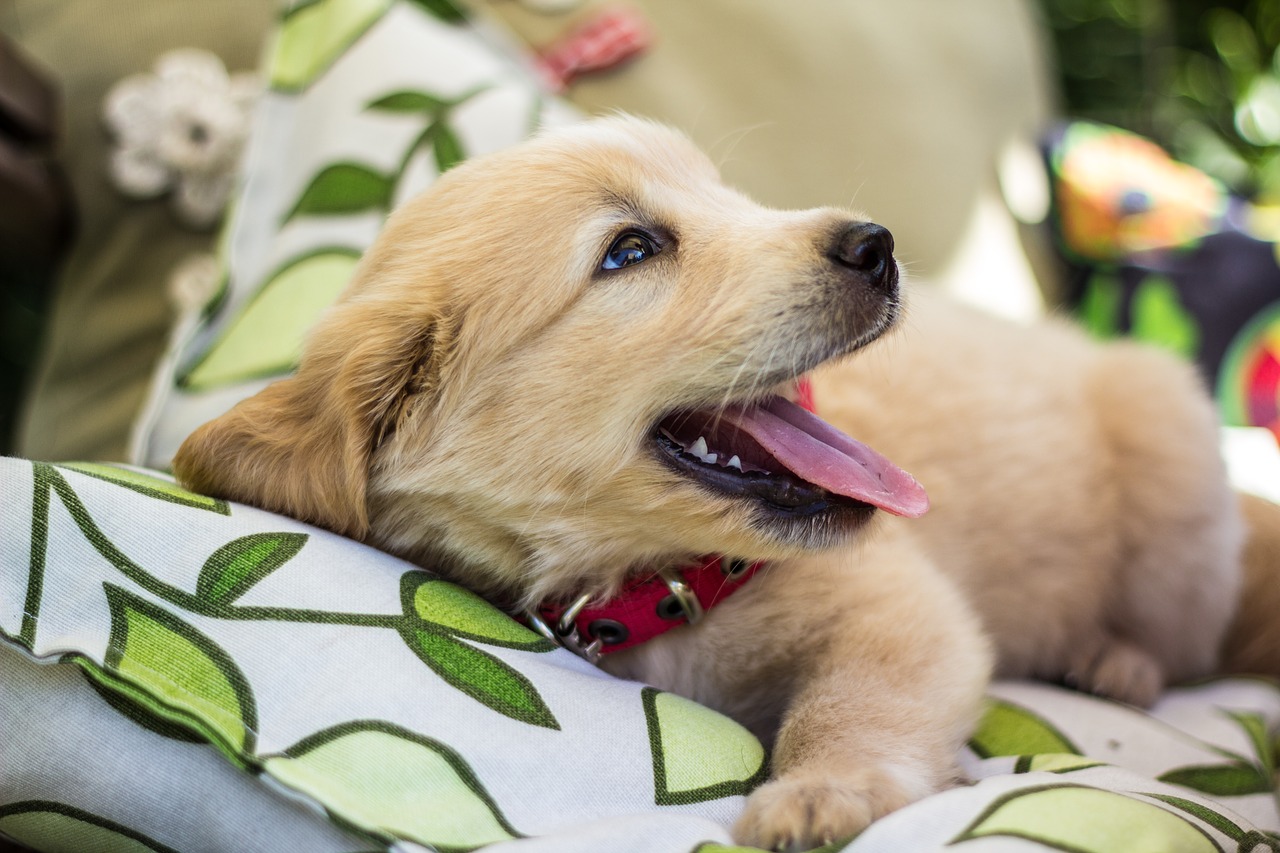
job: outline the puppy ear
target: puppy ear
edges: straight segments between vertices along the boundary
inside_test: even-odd
[[[351,301],[339,304],[314,331],[296,376],[277,382],[195,431],[180,447],[172,466],[181,483],[198,492],[254,505],[362,540],[368,533],[366,490],[372,453],[394,431],[410,397],[434,392],[439,370],[435,320],[372,302]]]

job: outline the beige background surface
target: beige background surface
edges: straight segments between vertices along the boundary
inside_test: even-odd
[[[728,181],[772,206],[855,205],[896,233],[900,261],[917,277],[934,276],[946,267],[969,228],[980,193],[994,184],[996,160],[1008,140],[1036,134],[1052,111],[1044,48],[1031,4],[1016,0],[967,0],[962,4],[923,1],[825,0],[648,0],[638,3],[653,25],[657,40],[650,54],[619,70],[582,79],[567,96],[591,113],[623,108],[685,128],[721,164]],[[189,252],[209,249],[213,237],[178,227],[163,201],[129,202],[106,184],[107,140],[100,118],[101,99],[110,85],[127,74],[147,70],[162,51],[179,46],[200,46],[221,55],[232,71],[255,67],[275,6],[265,0],[73,0],[14,0],[0,7],[0,26],[61,82],[67,102],[65,161],[80,205],[82,232],[61,280],[41,362],[21,427],[18,452],[38,459],[123,459],[130,427],[141,405],[172,316],[163,291],[169,273]],[[562,14],[540,14],[514,0],[472,0],[472,5],[533,49],[550,43],[596,12],[604,0],[592,0]]]

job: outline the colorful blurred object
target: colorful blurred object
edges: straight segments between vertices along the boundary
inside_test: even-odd
[[[1228,423],[1266,427],[1280,438],[1280,302],[1275,302],[1258,315],[1238,334],[1226,356],[1220,371],[1218,390],[1224,416]]]
[[[1153,142],[1120,129],[1087,122],[1067,124],[1053,147],[1055,186],[1062,237],[1067,247],[1081,256],[1095,260],[1112,260],[1151,250],[1189,245],[1217,229],[1228,206],[1228,195],[1222,185],[1199,170],[1177,162]]]
[[[1094,123],[1076,122],[1059,129],[1047,140],[1046,159],[1050,170],[1059,250],[1070,271],[1070,294],[1083,323],[1100,337],[1125,335],[1165,347],[1195,361],[1218,398],[1226,425],[1267,427],[1280,439],[1280,266],[1275,213],[1230,195],[1219,183],[1193,167],[1174,161],[1161,147],[1132,133]]]

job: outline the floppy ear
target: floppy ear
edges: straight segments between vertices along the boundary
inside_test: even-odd
[[[338,304],[314,331],[296,376],[277,382],[195,431],[181,446],[172,464],[178,479],[194,491],[266,508],[362,540],[368,533],[366,489],[372,452],[393,431],[410,397],[434,390],[439,371],[437,318],[418,315],[404,306],[358,298]]]

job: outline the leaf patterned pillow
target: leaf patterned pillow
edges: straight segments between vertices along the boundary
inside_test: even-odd
[[[346,284],[363,250],[372,242],[388,212],[462,159],[515,144],[541,125],[574,121],[577,114],[542,90],[520,55],[495,32],[467,21],[449,0],[296,0],[284,14],[266,57],[268,89],[258,106],[240,182],[219,249],[221,271],[209,300],[180,322],[154,381],[152,396],[134,431],[131,459],[164,468],[187,433],[295,367],[304,334]]]
[[[730,825],[767,770],[766,751],[738,724],[678,696],[613,679],[544,640],[466,591],[378,551],[283,517],[188,492],[155,472],[94,464],[55,465],[0,459],[0,834],[39,850],[460,850],[515,844],[517,849],[707,851],[728,849]],[[888,817],[831,850],[1277,850],[1276,736],[1280,729],[1280,687],[1236,679],[1171,692],[1152,714],[1048,686],[1012,683],[993,686],[990,710],[960,762],[975,784],[928,798]]]
[[[120,788],[125,803],[101,802],[104,782],[137,773],[178,780],[149,793],[157,806],[180,792],[211,797],[258,779],[269,806],[277,789],[311,804],[364,845],[406,840],[443,849],[466,849],[532,835],[551,835],[603,818],[648,814],[654,826],[695,828],[701,840],[723,841],[743,795],[763,778],[766,757],[759,743],[737,724],[682,698],[609,678],[457,586],[365,546],[269,513],[196,495],[151,472],[93,464],[58,465],[0,459],[0,684],[43,700],[60,724],[49,731],[50,714],[22,714],[7,701],[0,704],[0,725],[6,733],[0,787],[0,832],[28,843],[71,823],[96,826],[95,833],[137,834],[155,849],[183,849],[186,815],[159,808],[150,817],[135,815],[139,787]],[[222,849],[295,849],[285,837],[246,846],[236,835]],[[125,726],[128,735],[115,744],[102,734]],[[199,752],[200,772],[178,773]],[[63,780],[57,791],[42,787],[51,776]],[[230,818],[218,832],[244,831]],[[342,836],[313,826],[311,835]]]

